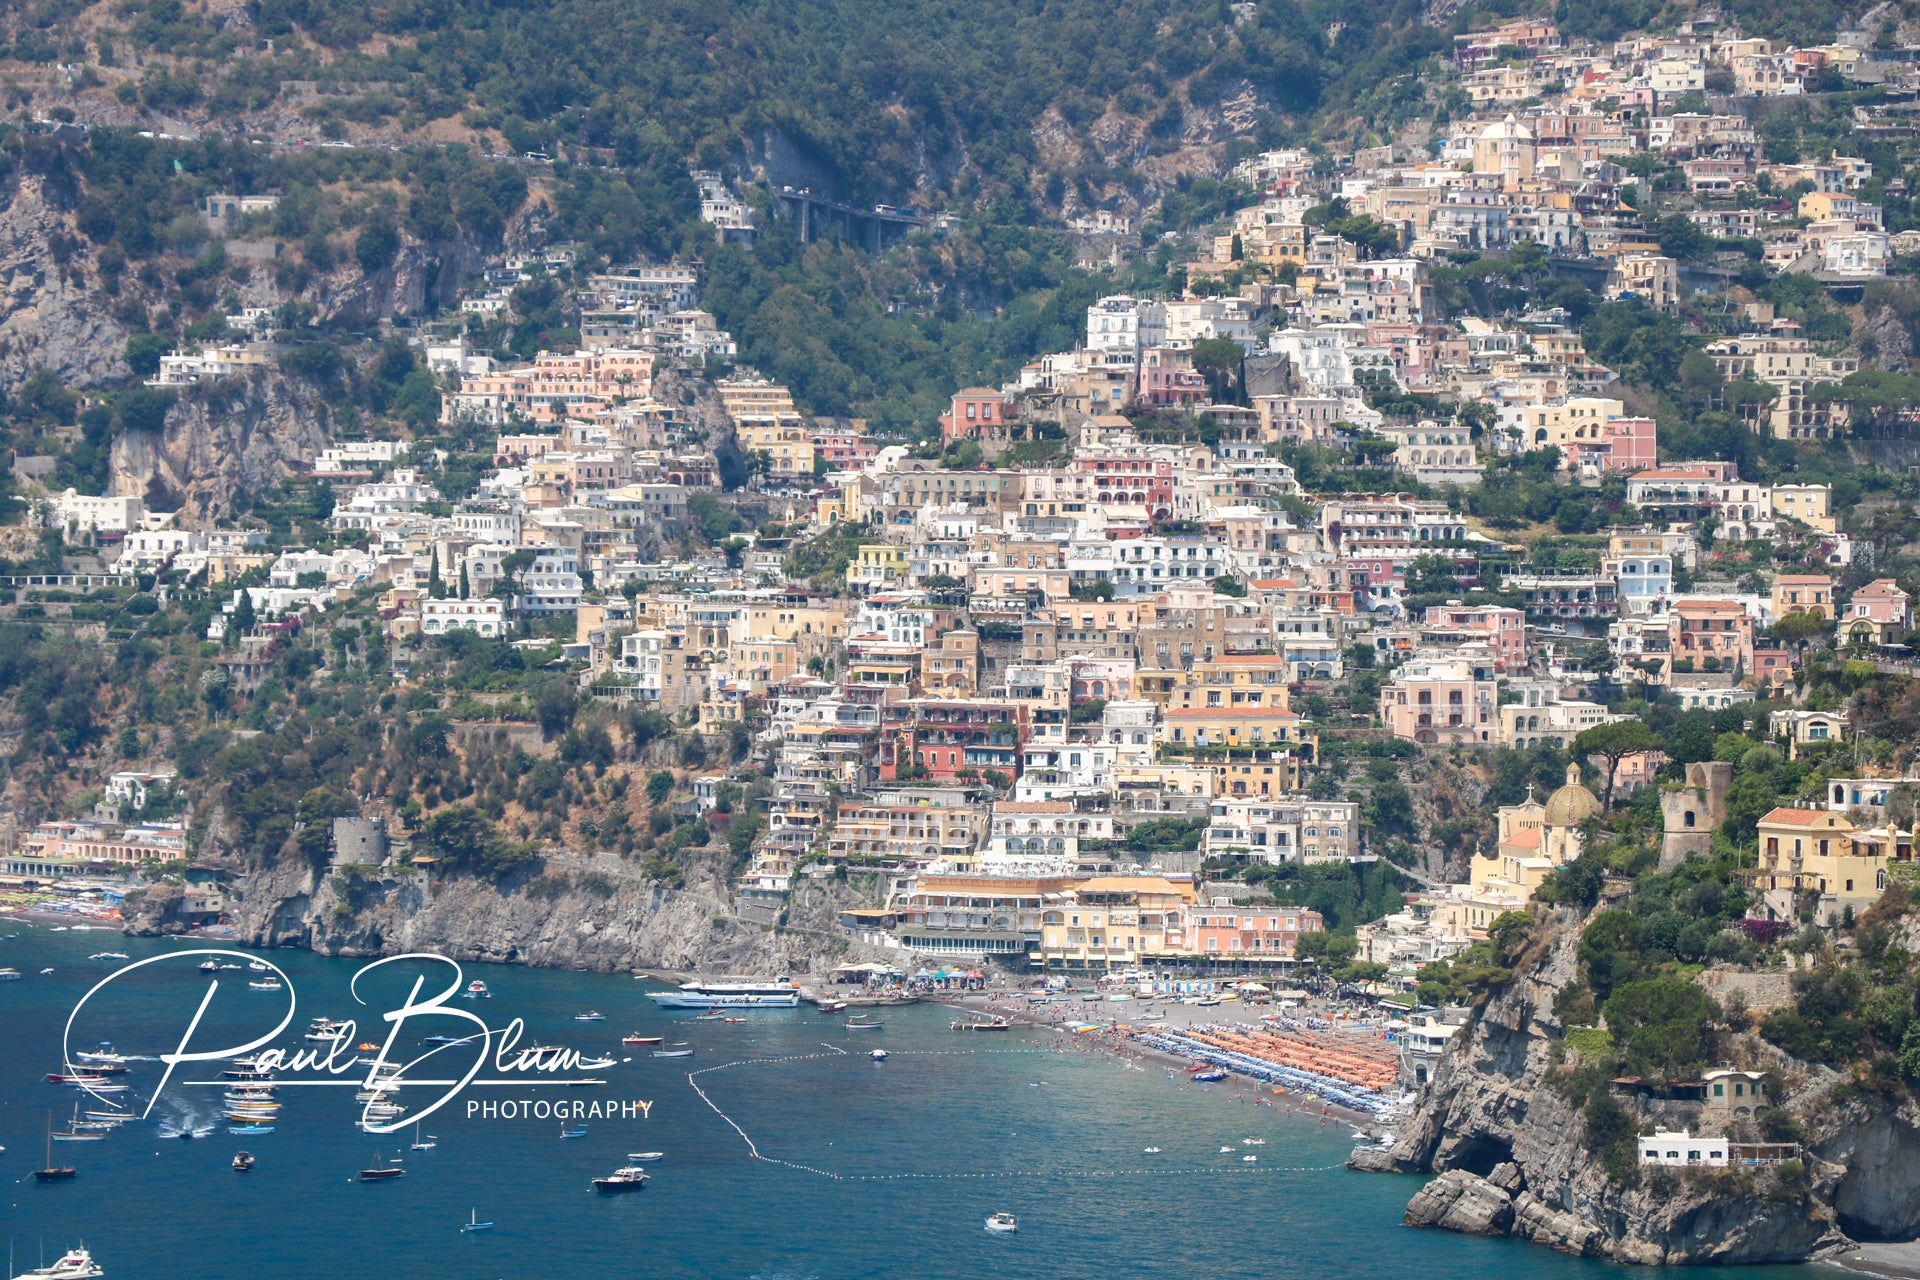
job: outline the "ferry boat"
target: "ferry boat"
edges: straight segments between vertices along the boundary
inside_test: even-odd
[[[772,1008],[796,1008],[799,1003],[799,988],[790,982],[778,981],[715,983],[694,981],[683,984],[677,991],[646,993],[659,1007],[674,1009],[706,1009],[724,1007]]]
[[[105,1273],[92,1259],[89,1253],[83,1246],[69,1251],[53,1265],[32,1270],[24,1273],[14,1280],[96,1280]]]
[[[618,1168],[609,1176],[592,1179],[592,1185],[597,1192],[608,1193],[617,1193],[642,1190],[650,1175],[635,1165]]]

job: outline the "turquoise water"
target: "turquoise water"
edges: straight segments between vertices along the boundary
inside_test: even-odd
[[[134,960],[188,948],[101,932],[56,934],[0,921],[0,961],[27,976],[0,986],[0,1174],[17,1271],[84,1239],[111,1279],[191,1280],[246,1275],[302,1280],[366,1274],[415,1280],[680,1275],[727,1278],[975,1277],[1068,1280],[1126,1274],[1459,1280],[1505,1275],[1598,1279],[1626,1271],[1517,1244],[1402,1228],[1398,1218],[1420,1180],[1350,1174],[1338,1166],[1351,1146],[1346,1128],[1235,1101],[1232,1087],[1196,1087],[1088,1053],[1058,1051],[1043,1032],[957,1036],[938,1006],[887,1011],[884,1031],[856,1035],[812,1009],[749,1014],[746,1024],[700,1024],[655,1010],[631,977],[468,966],[493,989],[491,1000],[455,1003],[500,1028],[516,1015],[528,1023],[526,1043],[555,1043],[629,1059],[599,1071],[606,1089],[474,1088],[424,1124],[439,1146],[424,1153],[353,1129],[352,1088],[283,1088],[283,1116],[271,1136],[164,1141],[155,1123],[129,1125],[103,1143],[55,1144],[56,1161],[79,1169],[72,1183],[37,1185],[49,1110],[57,1126],[70,1116],[76,1092],[41,1080],[59,1067],[62,1026],[88,988],[128,961],[88,961],[92,951],[124,951]],[[122,1053],[155,1055],[177,1044],[208,986],[189,960],[149,966],[115,982],[89,1002],[74,1027],[75,1048],[111,1039]],[[412,982],[393,966],[362,981],[365,1010],[347,992],[358,963],[276,950],[298,998],[289,1048],[314,1016],[361,1018],[360,1040]],[[268,1030],[286,1010],[286,995],[249,991],[246,972],[224,973],[193,1044],[234,1045]],[[467,1100],[651,1100],[647,1119],[586,1121],[587,1137],[562,1141],[554,1120],[468,1118]],[[211,1118],[220,1092],[178,1082],[214,1078],[216,1068],[183,1063],[157,1105],[154,1119]],[[605,1198],[588,1184],[638,1150],[665,1151],[644,1193]],[[693,1059],[656,1060],[617,1041],[632,1029],[690,1043]],[[354,1171],[401,1150],[409,1177],[360,1184]],[[164,1067],[140,1061],[126,1079],[143,1106]],[[771,1159],[751,1160],[746,1143],[688,1084],[689,1070],[712,1100]],[[1019,1215],[1018,1235],[990,1236],[981,1225],[996,1210]],[[401,1046],[433,1033],[463,1034],[452,1022],[407,1024]],[[229,1168],[243,1146],[259,1160],[246,1175]],[[471,1208],[495,1230],[462,1236]],[[601,1010],[604,1023],[577,1024],[573,1013]]]

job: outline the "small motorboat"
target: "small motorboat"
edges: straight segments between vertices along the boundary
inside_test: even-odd
[[[248,982],[249,989],[260,991],[279,991],[284,989],[282,984],[278,980],[270,978],[263,981],[252,981]]]
[[[247,967],[250,971],[259,972],[269,972],[270,966],[263,962],[255,960],[248,963]]]
[[[461,1233],[471,1233],[493,1229],[494,1224],[492,1221],[483,1222],[477,1221],[477,1210],[470,1209],[470,1220],[468,1224],[463,1224],[460,1228]]]
[[[228,1130],[229,1135],[240,1136],[265,1135],[274,1133],[274,1125],[251,1123],[242,1125],[229,1125]]]
[[[950,1023],[950,1029],[958,1031],[1005,1031],[1010,1029],[1011,1022],[1003,1016],[996,1015],[988,1020],[956,1020]]]
[[[1000,1212],[989,1216],[985,1220],[985,1228],[990,1232],[1002,1234],[1014,1233],[1018,1230],[1017,1219],[1011,1213]]]
[[[491,993],[484,981],[476,979],[470,982],[462,997],[472,999],[481,998],[490,998]]]
[[[575,1128],[563,1128],[559,1136],[563,1139],[573,1139],[584,1138],[587,1134],[587,1129],[584,1126]]]
[[[883,1049],[875,1049],[869,1052],[870,1059],[877,1062],[886,1060],[889,1056],[888,1051]]]
[[[880,1030],[883,1025],[882,1021],[870,1018],[866,1015],[855,1015],[843,1024],[844,1028],[850,1031]]]
[[[56,972],[53,967],[45,967],[38,971],[42,975],[50,975]]]
[[[94,960],[111,960],[115,959],[122,960],[129,958],[126,953],[121,953],[104,951],[99,953],[94,953],[88,957]]]
[[[1266,1145],[1266,1140],[1254,1137],[1249,1137],[1242,1140],[1242,1146],[1262,1146]]]
[[[220,968],[219,962],[211,958],[209,958],[198,966],[199,971],[204,972],[218,972]]]
[[[243,1172],[250,1170],[255,1162],[255,1157],[247,1152],[243,1151],[236,1154],[232,1162],[232,1169]]]
[[[664,1036],[642,1036],[636,1033],[622,1038],[622,1045],[636,1046],[655,1045],[663,1042]]]
[[[1241,1156],[1242,1162],[1256,1162],[1258,1158],[1256,1155],[1250,1154]]]
[[[650,1176],[638,1167],[630,1166],[617,1169],[606,1177],[592,1179],[592,1184],[595,1190],[602,1193],[616,1193],[642,1191]]]
[[[714,1022],[723,1021],[725,1016],[716,1009],[710,1009],[694,1017],[693,1021]]]
[[[597,1011],[587,1011],[574,1015],[574,1020],[578,1022],[604,1022],[606,1016]]]
[[[241,969],[240,965],[236,963],[224,963],[218,966],[221,971],[237,971]]]
[[[821,1012],[829,1014],[843,1012],[848,1006],[847,1002],[835,1000],[821,1000],[817,1006]]]
[[[458,1037],[443,1035],[436,1035],[423,1038],[423,1043],[428,1045],[443,1046],[464,1044],[478,1039],[479,1035],[470,1035],[462,1037]],[[367,1042],[356,1047],[361,1050],[376,1050],[380,1047]]]
[[[664,1157],[664,1152],[656,1151],[629,1153],[627,1158],[631,1164],[639,1164],[658,1161]]]
[[[1161,1153],[1161,1149],[1156,1146],[1144,1148],[1143,1154],[1157,1154]]]
[[[693,1051],[688,1049],[655,1050],[651,1056],[655,1058],[680,1058],[694,1055]]]
[[[1228,1146],[1224,1146],[1219,1149],[1219,1153],[1223,1154],[1234,1153],[1235,1148]]]

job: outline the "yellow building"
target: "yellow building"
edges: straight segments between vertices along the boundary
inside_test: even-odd
[[[1042,918],[1042,954],[1048,968],[1088,969],[1127,968],[1148,960],[1191,954],[1185,915],[1195,902],[1193,884],[1154,876],[1103,876],[1080,882],[1047,906]]]
[[[1830,510],[1831,488],[1824,484],[1777,484],[1772,488],[1771,501],[1772,511],[1776,519],[1795,519],[1820,532],[1834,533],[1837,526]]]
[[[1280,707],[1243,706],[1166,710],[1162,754],[1174,758],[1192,757],[1192,763],[1215,773],[1217,796],[1277,798],[1299,789],[1302,768],[1317,758],[1318,732],[1299,715]]]
[[[1816,613],[1828,620],[1834,620],[1836,613],[1833,598],[1833,581],[1828,575],[1782,575],[1777,577],[1772,589],[1772,606],[1775,617],[1780,618],[1792,613]]]
[[[1773,809],[1757,822],[1758,854],[1752,877],[1768,917],[1792,922],[1799,919],[1802,897],[1814,897],[1816,921],[1829,924],[1850,907],[1857,913],[1877,901],[1886,883],[1888,846],[1883,842],[1855,839],[1855,828],[1845,816],[1827,811],[1782,807]]]
[[[906,585],[910,570],[910,554],[907,547],[891,544],[861,544],[854,561],[847,569],[846,578],[848,587],[855,590],[878,591]]]

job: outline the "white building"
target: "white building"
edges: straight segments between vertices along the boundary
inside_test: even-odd
[[[1729,1142],[1725,1137],[1704,1138],[1691,1136],[1684,1132],[1657,1131],[1653,1136],[1639,1138],[1640,1164],[1672,1166],[1703,1165],[1714,1167],[1727,1166]]]
[[[140,527],[145,511],[142,499],[135,495],[93,496],[80,494],[70,488],[50,500],[49,527],[60,528],[69,540],[82,533],[123,533]]]
[[[462,630],[471,631],[488,638],[497,638],[505,633],[504,604],[498,599],[428,599],[421,602],[421,632],[427,635],[439,635]]]

